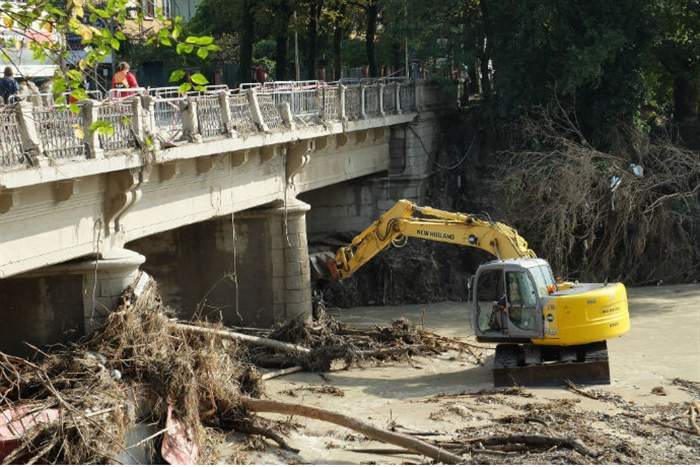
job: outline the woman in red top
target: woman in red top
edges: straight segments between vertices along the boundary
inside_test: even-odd
[[[130,68],[129,64],[125,62],[120,62],[117,67],[117,71],[112,78],[112,89],[122,89],[135,88],[139,87],[138,83],[134,74],[130,72]],[[117,97],[127,97],[135,94],[132,92],[123,92],[117,93]]]

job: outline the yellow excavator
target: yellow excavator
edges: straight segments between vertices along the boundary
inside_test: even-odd
[[[392,245],[400,247],[412,237],[480,249],[489,252],[497,259],[481,265],[468,283],[473,329],[479,342],[497,343],[493,370],[495,386],[523,385],[528,386],[560,385],[568,381],[581,384],[610,384],[610,377],[606,340],[625,334],[630,328],[626,290],[624,284],[556,282],[549,263],[537,257],[517,231],[507,225],[471,215],[418,206],[407,200],[400,200],[346,246],[341,246],[325,265],[331,278],[337,280],[346,279],[378,254]]]

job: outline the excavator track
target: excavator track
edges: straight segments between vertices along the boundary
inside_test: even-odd
[[[591,344],[568,347],[538,346],[531,344],[501,344],[497,345],[493,369],[494,383],[495,387],[512,386],[562,386],[568,381],[577,384],[610,384],[610,377],[608,355],[606,342],[597,342]]]

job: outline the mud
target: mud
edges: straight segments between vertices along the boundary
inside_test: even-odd
[[[385,428],[393,426],[399,431],[434,433],[424,438],[433,442],[470,445],[464,461],[477,463],[700,463],[700,437],[689,433],[688,403],[698,399],[697,386],[681,382],[700,382],[700,284],[629,289],[632,328],[628,334],[609,343],[612,385],[583,388],[600,398],[585,397],[565,388],[529,388],[520,392],[490,394],[492,356],[487,349],[485,366],[475,365],[469,357],[455,352],[435,357],[418,357],[409,362],[323,373],[300,373],[268,381],[267,394],[274,399],[307,404],[345,413]],[[295,418],[296,428],[290,430],[287,440],[301,452],[295,454],[270,447],[245,453],[247,462],[262,463],[372,463],[391,464],[427,462],[424,458],[411,454],[389,455],[352,452],[347,449],[389,447],[360,437],[350,431],[317,421]],[[472,341],[469,314],[463,303],[447,302],[429,305],[370,307],[336,311],[334,315],[348,324],[360,326],[386,325],[396,318],[403,316],[440,334]],[[575,436],[600,455],[595,458],[561,447],[523,451],[511,452],[500,446],[468,444],[467,439],[507,434],[533,434]],[[488,392],[474,396],[467,394],[481,390]],[[329,385],[339,391],[323,390]]]

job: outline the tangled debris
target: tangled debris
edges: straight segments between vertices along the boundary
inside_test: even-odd
[[[545,402],[522,401],[522,394],[504,393],[487,401],[478,399],[476,392],[454,395],[443,395],[439,398],[424,399],[416,402],[439,402],[444,405],[443,417],[457,416],[463,421],[469,421],[469,415],[478,412],[487,414],[473,419],[476,424],[457,429],[453,434],[436,439],[432,437],[434,443],[453,452],[471,456],[471,464],[507,463],[512,464],[620,464],[697,463],[700,458],[700,436],[692,427],[692,414],[696,413],[698,402],[643,406],[625,400],[618,396],[603,400],[601,409],[592,410],[580,406],[580,399],[556,399]],[[498,414],[500,406],[506,406],[512,415],[494,417],[489,410],[482,410],[485,402]],[[459,401],[461,410],[450,410]],[[500,391],[489,391],[490,396],[497,396]]]
[[[211,461],[215,453],[211,447],[217,428],[230,420],[246,419],[246,415],[240,408],[239,398],[242,394],[258,397],[262,390],[259,372],[241,357],[242,350],[233,342],[222,342],[221,338],[172,331],[168,326],[169,318],[162,305],[155,284],[150,281],[138,298],[132,289],[127,289],[117,310],[109,315],[104,325],[83,342],[41,354],[33,362],[0,353],[2,408],[7,416],[19,407],[26,414],[41,414],[47,410],[57,410],[61,415],[22,434],[20,444],[5,458],[5,462],[80,464],[91,463],[114,463],[129,447],[124,445],[125,431],[138,422],[165,424],[169,409],[175,419],[189,428],[186,434],[199,449],[199,462]]]
[[[280,434],[280,427],[254,415],[258,412],[274,412],[313,417],[351,428],[379,440],[395,444],[446,462],[461,462],[460,457],[423,441],[377,428],[338,413],[261,399],[264,379],[251,362],[265,353],[303,363],[306,368],[328,368],[336,357],[348,362],[389,359],[416,352],[437,352],[467,344],[420,331],[407,322],[398,320],[389,328],[378,328],[363,336],[361,330],[347,329],[324,314],[313,324],[291,322],[267,334],[312,346],[310,350],[294,343],[237,333],[216,324],[202,322],[178,323],[162,304],[156,285],[145,273],[136,284],[125,291],[117,308],[95,332],[80,342],[45,352],[38,349],[34,359],[28,360],[0,353],[0,429],[10,434],[10,442],[0,443],[0,456],[5,462],[81,464],[90,463],[141,463],[146,460],[133,457],[132,449],[144,445],[154,452],[159,448],[160,457],[153,456],[151,460],[183,463],[208,463],[216,460],[225,435],[233,431],[269,438],[284,449],[295,453]],[[143,436],[134,444],[126,445],[127,435],[138,426],[155,426],[164,428]],[[338,388],[326,386],[307,390],[342,397],[344,393]],[[244,459],[238,455],[235,459],[239,464]]]
[[[373,362],[396,361],[420,355],[432,355],[454,350],[464,354],[475,363],[482,365],[484,361],[482,353],[483,349],[457,339],[448,338],[419,328],[403,318],[396,320],[388,327],[377,326],[373,329],[359,329],[346,326],[324,313],[320,313],[319,318],[311,324],[300,321],[291,321],[269,333],[269,339],[305,346],[311,351],[304,354],[274,351],[269,348],[251,350],[251,361],[260,366],[271,368],[300,365],[311,371],[329,371],[334,361],[344,361],[345,368]]]

